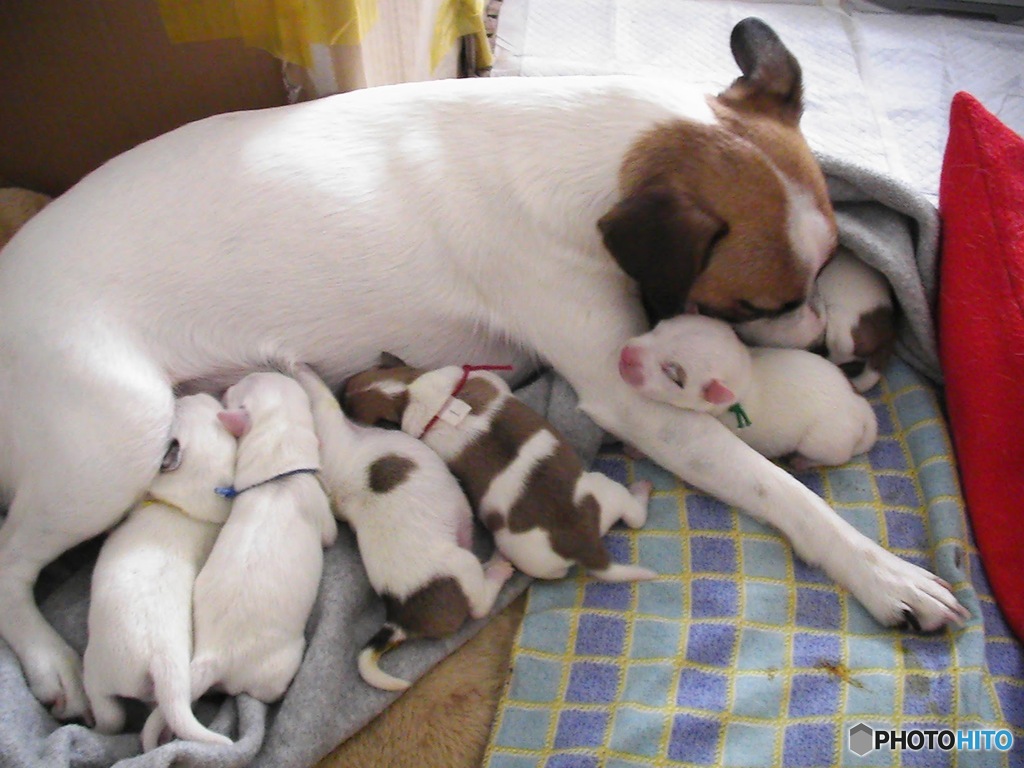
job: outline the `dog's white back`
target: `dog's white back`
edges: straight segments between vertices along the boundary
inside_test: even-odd
[[[236,441],[218,421],[219,402],[205,394],[183,398],[176,404],[172,451],[180,452],[179,463],[158,476],[150,488],[150,499],[139,504],[105,541],[93,574],[89,621],[89,640],[83,661],[85,686],[99,731],[120,732],[125,712],[115,696],[160,702],[190,690],[189,664],[192,652],[192,590],[196,578],[229,511],[230,503],[213,491],[219,485],[230,485],[234,475]],[[230,740],[201,728],[193,717],[181,725],[190,737],[223,743]]]

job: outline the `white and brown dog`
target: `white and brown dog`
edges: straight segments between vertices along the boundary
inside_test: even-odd
[[[277,372],[261,372],[248,375],[226,392],[219,419],[238,440],[234,485],[216,489],[232,501],[232,511],[197,578],[193,592],[194,648],[190,669],[191,691],[181,691],[168,707],[155,708],[143,730],[143,747],[148,750],[156,745],[166,719],[177,736],[170,713],[190,708],[191,702],[213,687],[233,695],[246,693],[264,702],[274,702],[283,695],[299,667],[305,650],[304,630],[318,592],[323,562],[322,548],[333,543],[338,531],[326,496],[316,475],[319,470],[319,446],[308,397],[296,381]]]
[[[401,432],[355,425],[345,416],[329,388],[308,366],[296,365],[292,373],[310,398],[321,447],[322,481],[339,516],[353,527],[370,584],[385,602],[386,622],[358,656],[358,669],[366,683],[387,690],[404,690],[410,683],[382,671],[378,665],[379,655],[411,637],[441,638],[457,631],[469,617],[481,618],[490,612],[501,588],[512,574],[512,566],[500,557],[483,566],[471,551],[473,518],[470,505],[458,483],[439,456],[421,442]]]
[[[750,321],[736,325],[736,331],[743,340],[753,345],[810,349],[826,357],[841,368],[858,392],[866,392],[876,384],[893,353],[896,341],[895,304],[891,285],[882,273],[868,265],[845,247],[839,247],[830,262],[823,268],[816,281],[815,292],[804,308],[779,317]]]
[[[507,382],[488,371],[449,366],[432,371],[415,370],[396,358],[385,356],[385,365],[358,374],[347,381],[343,395],[345,406],[355,419],[372,425],[381,421],[399,425],[403,431],[421,439],[443,459],[464,488],[483,525],[492,533],[497,549],[519,569],[536,578],[553,579],[563,578],[573,564],[579,563],[598,579],[609,581],[652,579],[657,573],[639,566],[613,562],[601,538],[620,519],[636,529],[646,522],[650,483],[637,483],[630,491],[599,472],[586,472],[580,458],[546,420],[512,395]]]
[[[147,500],[141,502],[104,542],[93,574],[89,615],[89,638],[83,661],[84,683],[98,730],[105,733],[121,732],[126,714],[119,696],[157,703],[167,712],[175,732],[188,739],[212,743],[231,743],[229,738],[208,730],[196,720],[190,708],[190,663],[193,643],[192,598],[194,582],[229,512],[231,502],[215,493],[215,488],[233,483],[237,442],[218,420],[221,404],[209,394],[199,394],[180,399],[176,404],[170,445],[160,472],[149,489]],[[187,701],[183,710],[170,705],[178,698]]]
[[[0,481],[10,511],[0,535],[0,634],[18,656],[33,692],[61,718],[85,712],[78,656],[40,615],[31,590],[40,569],[68,548],[112,526],[143,493],[159,469],[173,417],[173,385],[216,391],[269,360],[301,360],[312,364],[332,387],[374,364],[383,348],[427,369],[459,360],[515,360],[521,378],[542,358],[575,388],[582,408],[605,428],[692,484],[745,510],[788,536],[798,554],[850,589],[879,622],[936,629],[965,615],[946,582],[880,547],[834,514],[819,497],[709,417],[651,402],[620,380],[616,365],[621,344],[649,327],[644,307],[658,319],[698,305],[704,313],[738,321],[790,311],[802,303],[836,243],[837,231],[824,177],[799,129],[802,92],[800,65],[766,24],[749,18],[736,25],[730,42],[742,75],[716,97],[674,81],[628,77],[477,78],[374,88],[277,109],[236,113],[198,121],[134,148],[98,169],[34,217],[5,247],[0,278]]]
[[[854,390],[839,368],[823,358],[806,350],[774,348],[747,348],[727,323],[696,315],[686,315],[664,320],[648,333],[630,340],[621,350],[619,367],[622,378],[646,397],[681,408],[710,413],[761,454],[771,458],[786,457],[794,468],[801,470],[820,465],[837,466],[870,449],[877,437],[877,420],[871,405]]]

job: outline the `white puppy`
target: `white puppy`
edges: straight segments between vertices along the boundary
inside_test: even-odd
[[[308,399],[295,380],[275,372],[251,373],[227,391],[221,420],[239,440],[234,488],[220,490],[234,499],[231,513],[196,581],[194,593],[194,645],[191,699],[179,698],[173,705],[182,709],[213,686],[233,695],[244,692],[266,703],[280,699],[297,671],[305,649],[304,630],[320,584],[324,547],[334,542],[338,531],[328,501],[315,474],[319,469],[319,450]],[[147,749],[154,745],[163,727],[162,707],[153,712],[143,731],[143,745]]]
[[[347,382],[343,399],[355,418],[368,423],[387,421],[420,438],[442,457],[463,486],[483,523],[493,535],[497,547],[517,568],[537,578],[555,579],[564,577],[573,564],[579,563],[598,579],[608,581],[653,579],[657,573],[636,565],[613,562],[601,538],[620,519],[636,529],[646,522],[650,483],[637,483],[629,490],[599,472],[585,472],[581,459],[545,419],[513,396],[507,383],[491,372],[451,366],[428,372],[413,368],[386,354],[383,366],[359,373]]]
[[[353,527],[370,583],[386,602],[386,623],[359,654],[359,672],[367,683],[383,689],[402,690],[410,683],[382,671],[377,665],[380,654],[411,637],[439,638],[457,631],[468,617],[481,618],[489,613],[503,584],[512,574],[512,566],[499,556],[483,567],[471,551],[473,521],[469,501],[441,459],[423,443],[401,432],[356,426],[346,418],[331,391],[310,368],[297,365],[295,375],[310,397],[321,445],[322,479],[340,516]]]
[[[116,733],[123,729],[125,713],[118,696],[156,702],[165,708],[174,731],[189,739],[212,743],[231,743],[227,737],[209,731],[195,719],[189,706],[193,584],[230,509],[230,502],[213,491],[218,486],[231,484],[235,468],[236,440],[217,419],[222,407],[213,396],[202,394],[177,400],[170,445],[160,472],[150,487],[147,499],[133,509],[124,523],[115,529],[104,543],[93,574],[88,626],[89,638],[84,657],[84,685],[98,728],[103,733]],[[187,702],[183,710],[170,704],[181,697]]]
[[[865,392],[877,383],[893,352],[896,340],[894,300],[892,290],[885,276],[864,262],[845,247],[840,247],[830,262],[823,268],[816,281],[815,292],[804,306],[792,312],[776,317],[756,320],[736,325],[735,330],[744,341],[752,345],[809,349],[824,355],[844,372],[858,392]]]
[[[837,366],[805,350],[765,348],[748,349],[725,322],[695,315],[687,315],[660,322],[652,331],[630,340],[622,349],[619,363],[621,377],[645,396],[681,408],[713,414],[754,449],[770,458],[787,456],[797,470],[817,465],[839,465],[872,447],[877,436],[877,420],[869,403],[854,391]]]
[[[817,278],[817,286],[827,323],[825,342],[827,358],[840,367],[859,392],[865,392],[877,383],[893,352],[896,339],[894,302],[892,289],[884,275],[869,266],[847,249],[839,248],[833,258]]]

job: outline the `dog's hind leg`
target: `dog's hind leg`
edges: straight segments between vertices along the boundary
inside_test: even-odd
[[[105,358],[100,374],[88,380],[72,375],[73,366],[55,363],[45,371],[33,370],[16,389],[18,373],[7,379],[5,424],[19,449],[14,477],[14,497],[0,532],[0,637],[7,641],[19,659],[32,692],[59,718],[81,717],[88,713],[79,657],[41,615],[34,601],[33,586],[41,569],[65,551],[113,526],[144,491],[161,465],[173,416],[173,397],[168,383],[152,369],[141,368],[136,358],[126,361],[122,352]]]
[[[502,588],[514,572],[513,565],[502,556],[496,553],[485,565],[481,565],[470,551],[459,548],[450,564],[466,596],[471,617],[475,619],[481,618],[489,614]]]
[[[632,484],[628,489],[599,472],[589,472],[583,476],[577,486],[576,494],[578,498],[582,491],[592,493],[598,501],[600,508],[600,516],[599,529],[602,536],[607,533],[614,524],[620,520],[632,528],[641,528],[646,522],[648,511],[648,504],[652,486],[648,481],[642,481]]]
[[[126,715],[124,707],[115,695],[100,695],[91,697],[90,703],[96,729],[99,733],[108,734],[118,734],[124,729]]]

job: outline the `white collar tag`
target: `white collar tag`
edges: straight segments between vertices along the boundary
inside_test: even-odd
[[[468,403],[457,398],[450,398],[439,413],[438,418],[451,426],[456,427],[461,423],[470,412],[472,408]]]

